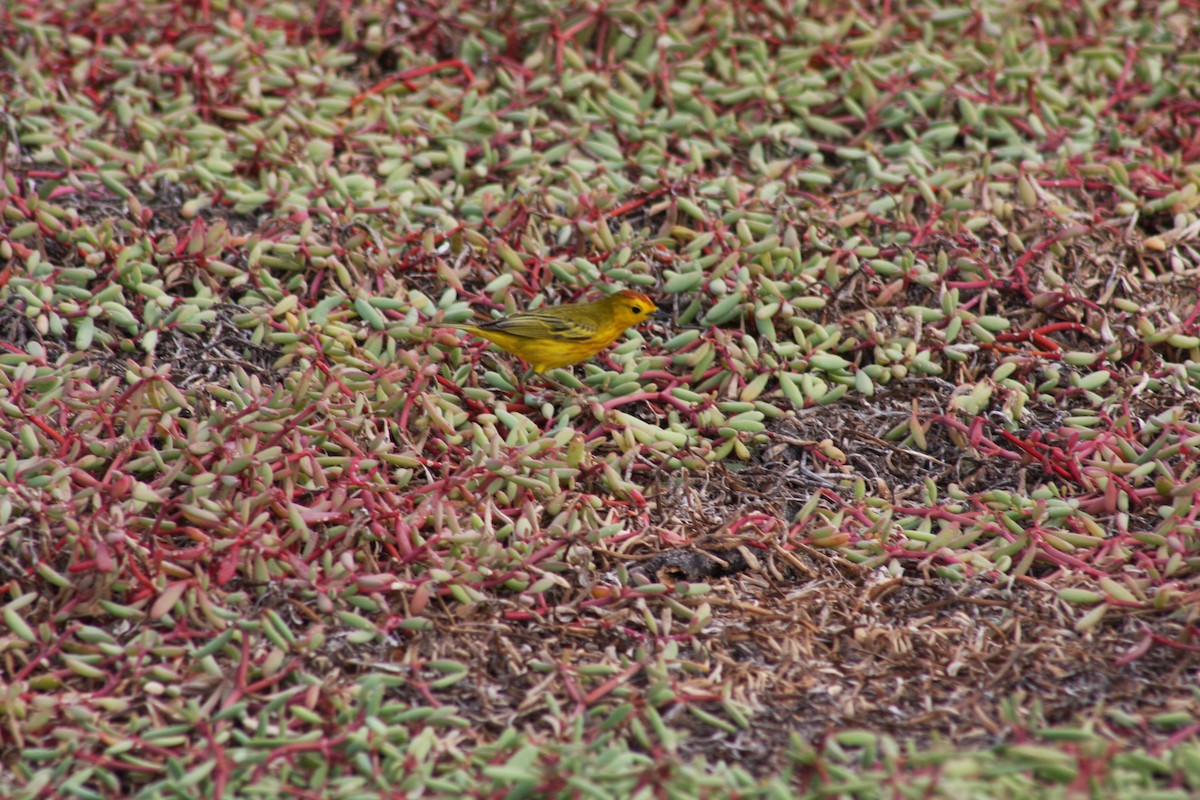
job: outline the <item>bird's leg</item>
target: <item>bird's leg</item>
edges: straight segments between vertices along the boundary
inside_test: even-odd
[[[526,391],[526,387],[530,377],[534,374],[534,370],[531,366],[523,372],[516,380],[516,390],[519,395],[523,396]]]

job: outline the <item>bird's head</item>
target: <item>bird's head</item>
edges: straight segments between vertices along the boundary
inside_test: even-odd
[[[649,297],[642,293],[628,289],[623,289],[609,296],[607,300],[612,310],[615,319],[625,323],[625,327],[629,327],[645,321],[650,318],[659,310]]]

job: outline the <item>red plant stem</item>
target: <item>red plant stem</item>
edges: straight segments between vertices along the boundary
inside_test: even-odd
[[[619,674],[611,678],[590,692],[584,699],[586,705],[590,706],[614,690],[617,686],[626,681],[638,673],[643,668],[640,663],[632,664]]]
[[[332,755],[333,749],[341,745],[348,737],[349,733],[341,733],[334,736],[315,741],[296,742],[281,744],[272,748],[269,756],[262,766],[266,766],[271,762],[294,754],[312,752],[319,752],[328,760]]]
[[[355,97],[350,104],[351,109],[355,108],[370,96],[379,93],[397,81],[403,81],[409,90],[416,91],[416,87],[408,81],[447,68],[457,69],[467,80],[468,85],[474,84],[476,80],[472,70],[465,62],[457,59],[452,59],[412,69],[405,72],[392,75],[380,81]]]
[[[209,743],[210,752],[217,763],[214,772],[214,797],[224,797],[224,789],[232,773],[231,767],[224,747],[217,742],[215,733],[213,729],[214,725],[221,725],[221,723],[214,723],[210,721],[204,721],[200,727]]]
[[[577,713],[583,714],[586,710],[587,704],[583,695],[575,681],[574,677],[566,664],[560,662],[557,666],[560,675],[563,681],[564,687],[568,695],[575,703]]]
[[[236,703],[246,692],[248,673],[251,660],[250,655],[249,636],[243,635],[241,643],[241,652],[234,679],[234,689],[221,705],[223,709],[228,708]]]
[[[1040,326],[1036,328],[1008,333],[997,334],[995,338],[998,342],[1027,341],[1031,336],[1044,335],[1061,331],[1069,331],[1092,334],[1092,329],[1080,323],[1061,321]]]
[[[158,775],[163,771],[162,767],[131,763],[109,757],[98,755],[81,748],[74,749],[73,755],[94,766],[114,771],[147,775]],[[173,752],[169,755],[176,756]]]
[[[683,412],[691,414],[702,410],[706,406],[696,407],[676,397],[668,392],[658,391],[654,392],[641,392],[614,398],[601,404],[605,411],[640,402],[652,403],[656,402],[664,402]]]
[[[967,436],[971,445],[986,455],[992,455],[1018,461],[1023,460],[1023,456],[1018,453],[1002,448],[990,439],[982,435],[983,417],[975,417],[969,427],[953,417],[939,415],[934,418],[945,425]]]

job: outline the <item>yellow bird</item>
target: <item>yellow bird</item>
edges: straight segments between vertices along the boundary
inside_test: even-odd
[[[563,305],[516,313],[482,324],[442,323],[438,327],[454,328],[488,340],[530,364],[534,373],[541,374],[547,370],[572,365],[588,359],[611,344],[629,328],[647,320],[659,309],[645,294],[625,289],[594,302]]]

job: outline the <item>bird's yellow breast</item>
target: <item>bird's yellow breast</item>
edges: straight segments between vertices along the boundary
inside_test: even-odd
[[[513,335],[498,331],[476,329],[472,332],[491,341],[505,350],[516,354],[531,365],[535,373],[541,374],[547,370],[573,365],[589,358],[612,343],[621,332],[609,337],[577,342],[572,342],[549,339],[535,339]]]

